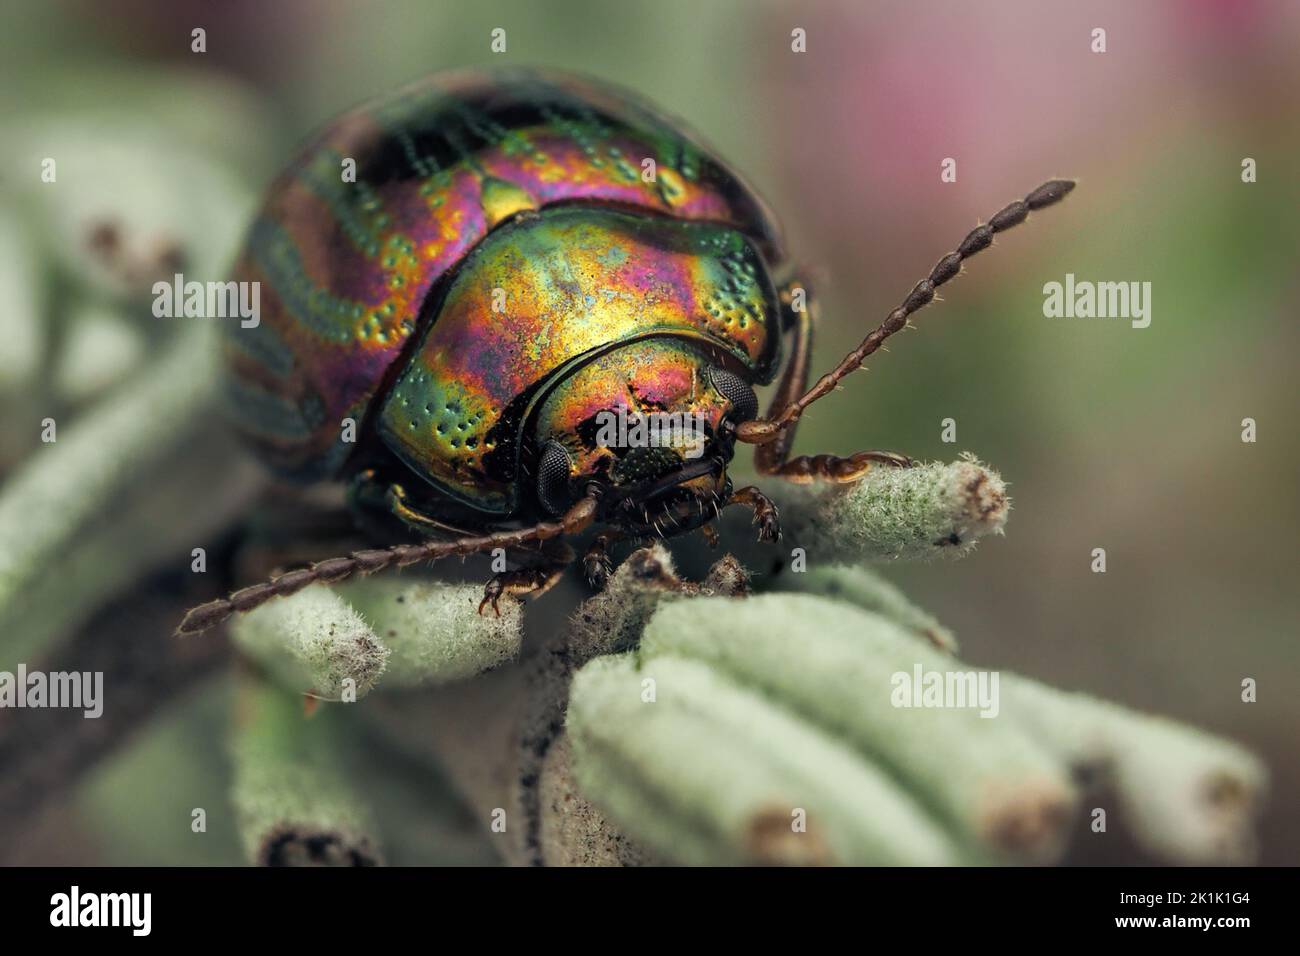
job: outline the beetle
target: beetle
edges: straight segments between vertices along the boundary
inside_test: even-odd
[[[230,326],[224,342],[228,396],[235,423],[266,462],[283,475],[304,481],[345,480],[351,510],[405,530],[408,541],[321,561],[191,610],[178,630],[195,632],[309,584],[496,549],[533,556],[533,566],[498,573],[488,582],[480,608],[549,588],[577,555],[565,541],[595,526],[601,529],[581,560],[587,577],[598,588],[610,572],[609,548],[616,540],[669,536],[704,527],[727,505],[750,508],[761,539],[779,539],[778,510],[756,486],[734,489],[726,471],[738,444],[754,444],[756,471],[775,480],[850,482],[875,465],[908,466],[907,456],[882,451],[790,457],[797,424],[808,407],[834,389],[998,234],[1069,193],[1072,181],[1051,180],[972,230],[841,363],[809,385],[816,309],[803,278],[786,257],[776,220],[754,191],[693,134],[627,93],[575,75],[519,70],[438,74],[335,119],[273,184],[236,267],[236,279],[261,283],[261,321],[251,328]],[[704,439],[690,453],[682,444],[628,447],[599,440],[598,415],[616,410],[633,415],[664,414],[699,423]],[[753,386],[778,382],[767,415],[761,415]]]

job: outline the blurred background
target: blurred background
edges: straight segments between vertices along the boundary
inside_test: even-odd
[[[959,634],[964,658],[1180,719],[1249,744],[1270,765],[1274,787],[1261,832],[1262,863],[1300,863],[1300,831],[1292,812],[1299,796],[1300,656],[1297,650],[1295,367],[1299,334],[1300,5],[1282,0],[1131,2],[745,2],[738,0],[443,2],[66,2],[5,5],[0,26],[0,194],[1,478],[40,446],[38,421],[52,410],[72,417],[167,347],[120,314],[132,307],[121,261],[163,261],[176,244],[213,275],[229,263],[257,197],[300,139],[341,110],[430,71],[469,65],[538,64],[583,71],[634,89],[688,122],[765,196],[784,224],[793,256],[820,269],[824,323],[813,365],[829,367],[980,219],[1052,176],[1079,180],[1069,201],[1004,238],[905,333],[804,421],[797,451],[843,453],[878,447],[944,460],[969,449],[1003,473],[1016,501],[1007,534],[960,563],[885,568],[889,577]],[[232,863],[241,859],[234,835],[214,812],[206,840],[163,836],[153,822],[221,799],[225,681],[197,681],[7,840],[7,862]],[[1042,286],[1069,273],[1081,280],[1151,282],[1152,322],[1044,318]],[[483,852],[450,805],[434,838],[445,862],[479,862]],[[43,189],[36,176],[41,156],[59,156],[59,190]],[[23,636],[4,634],[0,668],[24,659]],[[490,30],[507,30],[507,53],[489,52]],[[1258,703],[1241,702],[1242,679],[1258,681]],[[1092,549],[1106,549],[1107,573],[1091,573]],[[941,442],[942,419],[956,419],[957,443]],[[806,29],[807,53],[791,52],[793,28]],[[1242,442],[1242,419],[1257,421],[1258,442]],[[153,513],[164,524],[187,507],[176,502]],[[1244,158],[1257,161],[1258,182],[1242,183]],[[206,30],[206,53],[191,52],[193,28]],[[956,159],[957,181],[940,181],[943,159]],[[105,267],[104,242],[116,242],[118,266]],[[1096,27],[1106,30],[1106,53],[1091,52]]]

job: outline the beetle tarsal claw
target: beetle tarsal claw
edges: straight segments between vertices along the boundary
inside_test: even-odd
[[[594,590],[598,591],[603,590],[613,570],[613,566],[608,550],[611,543],[611,536],[602,534],[594,540],[584,556],[583,561],[584,575],[589,586]]]
[[[584,573],[589,587],[594,591],[600,591],[604,589],[613,570],[612,561],[605,557],[594,560],[587,559],[584,565]]]
[[[781,533],[778,509],[774,503],[755,487],[749,486],[734,493],[726,500],[726,505],[740,505],[750,508],[753,513],[752,524],[758,527],[758,541],[778,542],[781,538]]]
[[[563,574],[564,565],[547,568],[528,568],[496,573],[485,585],[483,597],[478,607],[478,612],[481,616],[489,605],[496,617],[500,616],[499,602],[504,597],[510,597],[522,604],[523,599],[539,597],[548,591],[559,581]]]
[[[761,514],[756,513],[753,520],[754,524],[758,526],[758,541],[776,543],[781,540],[782,534],[777,513],[774,507],[770,512]]]

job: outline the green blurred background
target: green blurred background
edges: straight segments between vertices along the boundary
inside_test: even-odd
[[[967,661],[1008,668],[1184,720],[1245,742],[1263,754],[1275,778],[1262,834],[1263,863],[1298,863],[1300,656],[1296,649],[1296,444],[1286,422],[1295,413],[1300,185],[1300,4],[1285,2],[849,2],[784,3],[729,0],[446,2],[149,2],[6,4],[0,36],[6,192],[31,176],[10,150],[40,127],[132,116],[173,148],[189,148],[238,184],[230,195],[257,194],[306,133],[344,108],[427,72],[465,65],[542,64],[587,72],[635,89],[689,122],[764,194],[784,224],[794,257],[821,269],[824,325],[813,364],[826,368],[857,342],[974,223],[1051,176],[1076,177],[1080,186],[1066,203],[1005,237],[903,335],[804,420],[798,451],[846,453],[872,446],[945,460],[968,448],[1004,473],[1017,503],[1006,534],[963,563],[887,568],[890,577],[958,633]],[[190,863],[239,861],[235,840],[214,812],[206,838],[161,837],[154,821],[210,804],[221,785],[222,682],[153,727],[97,771],[68,808],[18,849],[17,860]],[[1081,279],[1152,283],[1152,324],[1044,318],[1042,286],[1069,273]],[[248,211],[234,198],[215,220],[187,209],[226,203],[179,174],[166,188],[220,260]],[[12,460],[32,449],[33,431],[8,402],[3,449]],[[14,204],[37,209],[35,227],[60,237],[53,213],[19,194]],[[91,202],[123,201],[108,176]],[[490,53],[489,32],[507,30],[508,53]],[[1241,703],[1241,680],[1258,680],[1259,702]],[[1106,548],[1108,573],[1090,572],[1092,549]],[[1241,182],[1242,158],[1258,161],[1258,183]],[[206,29],[207,53],[190,52],[192,28]],[[792,28],[807,30],[807,53],[791,53]],[[940,441],[941,420],[956,419],[957,444]],[[1090,52],[1093,28],[1107,30],[1107,53]],[[940,182],[940,162],[957,159],[957,182]],[[1258,422],[1258,443],[1241,442],[1244,417]],[[447,858],[472,862],[475,849],[462,847]]]

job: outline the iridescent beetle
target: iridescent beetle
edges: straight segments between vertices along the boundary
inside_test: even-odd
[[[797,482],[855,480],[874,464],[908,465],[906,456],[883,452],[789,458],[797,423],[808,406],[830,392],[999,233],[1065,196],[1074,183],[1051,180],[974,230],[838,365],[808,388],[815,311],[803,280],[787,264],[776,224],[756,194],[693,137],[631,96],[566,74],[515,71],[439,75],[340,117],[311,143],[274,185],[253,227],[235,278],[261,283],[261,318],[256,328],[230,327],[225,350],[235,419],[265,460],[284,475],[304,480],[346,480],[353,510],[387,515],[418,534],[417,541],[318,562],[190,611],[179,630],[196,631],[310,584],[491,549],[531,553],[533,566],[498,574],[489,581],[480,611],[503,595],[545,591],[576,556],[564,539],[600,525],[582,565],[596,587],[609,573],[608,547],[617,539],[672,535],[704,526],[729,504],[751,508],[762,539],[779,538],[777,510],[756,486],[734,490],[726,472],[738,442],[754,444],[759,474]],[[598,415],[619,410],[625,415],[681,414],[704,427],[703,455],[685,443],[630,447],[599,441]],[[790,348],[767,416],[761,417],[752,384],[770,384],[782,366],[783,338]]]

